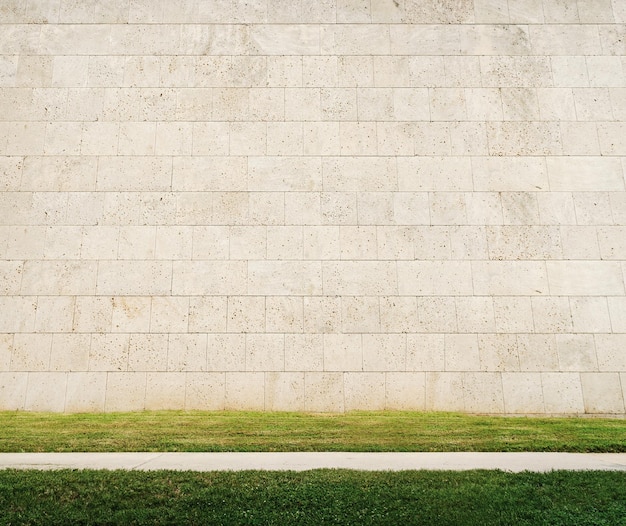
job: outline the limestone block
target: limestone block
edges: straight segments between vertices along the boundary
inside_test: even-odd
[[[435,409],[445,411],[464,411],[463,373],[457,372],[426,372],[425,397],[425,406],[426,410],[433,410]]]
[[[572,314],[572,319],[575,332],[611,332],[611,326],[607,302],[607,298],[597,297],[570,297],[570,303]]]
[[[178,294],[212,295],[237,294],[242,294],[246,292],[246,263],[242,261],[219,262],[211,261],[175,261],[173,265],[172,292]]]
[[[0,408],[5,411],[15,411],[24,410],[25,404],[28,376],[27,372],[0,372]]]
[[[604,122],[602,123],[597,123],[597,127],[600,144],[600,150],[603,155],[626,155],[626,140],[623,135],[626,127],[625,127],[623,122]]]
[[[415,229],[410,226],[391,227],[385,226],[376,227],[376,233],[377,251],[378,259],[384,260],[405,259],[414,259],[415,253]]]
[[[227,298],[219,296],[199,296],[199,297],[189,297],[189,332],[195,333],[198,332],[207,332],[214,333],[226,331],[227,323]]]
[[[478,346],[481,371],[495,372],[496,371],[520,371],[520,365],[517,344],[517,337],[513,334],[478,334]]]
[[[396,190],[398,186],[397,181],[397,169],[395,161],[392,157],[378,157],[373,159],[362,157],[331,157],[322,159],[323,188],[325,192],[371,191],[375,192]]]
[[[502,209],[501,197],[499,193],[493,192],[468,193],[463,195],[467,217],[467,223],[470,225],[501,225],[504,221]],[[483,240],[485,254],[487,250],[487,241],[483,233]],[[456,225],[456,229],[462,229],[464,225]]]
[[[611,324],[612,332],[621,333],[626,332],[626,298],[622,297],[611,297],[607,298]]]
[[[248,334],[246,337],[246,356],[245,358],[246,370],[251,371],[283,371],[285,361],[284,334]]]
[[[619,375],[616,373],[589,373],[581,373],[581,383],[582,387],[585,411],[587,413],[615,413],[619,414],[624,412],[624,400]]]
[[[212,372],[229,371],[241,371],[245,370],[246,343],[246,338],[244,334],[207,334],[207,370]]]
[[[409,122],[388,122],[380,121],[376,123],[376,131],[377,151],[379,155],[413,155],[415,151],[415,141],[414,137],[415,127],[413,123]],[[420,104],[416,100],[398,101],[397,112],[398,118],[403,119],[407,118],[416,111],[413,107]],[[400,115],[400,111],[403,105],[409,105],[404,114]],[[412,99],[416,98],[415,94]]]
[[[377,249],[376,227],[368,226],[340,226],[340,258],[344,260],[371,260],[376,259]]]
[[[505,372],[501,374],[502,378],[502,387],[503,391],[505,412],[508,413],[531,414],[540,414],[545,412],[541,380],[541,373],[518,373],[514,372],[510,373]]]
[[[499,88],[485,88],[471,87],[465,89],[465,101],[468,120],[473,121],[478,121],[503,120],[501,93]]]
[[[288,192],[284,194],[284,223],[288,225],[311,225],[312,228],[304,229],[303,234],[306,240],[306,233],[315,231],[321,220],[321,211],[320,194],[317,192]],[[332,229],[324,229],[328,231]]]
[[[302,57],[302,81],[304,86],[309,87],[337,87],[337,66],[338,56],[310,56],[306,55]]]
[[[496,332],[502,333],[531,332],[534,330],[534,325],[531,298],[520,296],[499,296],[493,298],[493,303]]]
[[[114,261],[100,260],[98,266],[97,285],[96,289],[98,294],[109,295],[135,295],[168,294],[172,286],[172,282],[184,289],[184,267],[184,263],[178,264],[174,271],[174,275],[172,279],[172,263],[167,261]],[[192,265],[191,261],[186,265]],[[183,284],[179,285],[180,280]]]
[[[363,334],[362,338],[363,352],[363,371],[402,371],[406,370],[406,353],[407,349],[406,338],[405,334]]]
[[[524,372],[538,371],[559,371],[559,365],[555,335],[551,334],[517,334],[520,366],[520,370]]]
[[[222,122],[193,122],[192,135],[193,140],[192,149],[193,156],[226,156],[229,152],[229,127],[228,123]],[[189,159],[185,159],[182,161],[193,161],[196,157]],[[205,176],[210,176],[210,174],[205,174]],[[231,182],[235,184],[236,180]]]
[[[279,260],[302,259],[303,253],[303,229],[299,226],[267,226],[267,259]]]
[[[556,337],[557,351],[559,358],[559,366],[561,371],[597,371],[598,368],[593,335],[589,334],[558,334]]]
[[[349,373],[344,373],[344,389],[345,411],[358,410],[381,410],[385,409],[385,373]]]
[[[189,303],[189,298],[186,297],[156,296],[152,298],[151,313],[150,330],[156,332],[186,332],[188,329]]]
[[[613,116],[609,92],[608,88],[574,88],[573,91],[575,107],[578,121],[601,121],[612,120]]]
[[[130,334],[128,349],[128,371],[164,371],[168,370],[168,334]]]
[[[597,229],[595,226],[562,226],[560,229],[560,235],[563,251],[563,255],[564,259],[573,260],[592,260],[600,258],[600,252],[598,240]]]
[[[322,334],[285,334],[285,371],[323,371],[323,359],[324,355],[323,338]]]
[[[268,155],[285,156],[303,153],[303,126],[301,122],[267,122],[267,129],[266,150]],[[231,149],[233,143],[231,137]]]
[[[259,25],[251,28],[250,33],[251,53],[257,55],[315,55],[320,54],[320,34],[314,26],[292,24],[286,25],[273,25]]]
[[[11,369],[14,371],[37,371],[42,372],[49,371],[52,342],[52,334],[40,334],[18,333],[14,335],[11,356]]]
[[[626,341],[626,335],[622,334],[596,334],[594,337],[598,362],[599,371],[621,371],[626,369],[626,353],[624,353],[624,345]]]
[[[338,155],[340,150],[339,137],[339,122],[305,122],[303,125],[303,143],[305,155]],[[304,106],[309,108],[313,107],[316,114],[315,117],[320,118],[317,114],[322,110],[317,110],[314,106],[319,97],[317,98]],[[298,105],[302,104],[302,100],[298,100]]]
[[[542,385],[544,397],[545,411],[549,413],[580,413],[584,412],[583,394],[579,374],[575,373],[552,373],[542,372]]]
[[[125,371],[128,369],[129,349],[129,334],[108,334],[92,334],[91,345],[89,356],[89,371]]]
[[[570,88],[556,87],[554,88],[538,88],[537,92],[539,107],[540,120],[576,121],[576,108],[574,102],[573,90]],[[563,140],[564,153],[569,153],[565,150],[566,145],[569,141]],[[553,70],[555,77],[556,84],[556,72]],[[553,57],[556,59],[561,57]]]
[[[363,371],[363,359],[362,336],[359,334],[324,334],[323,339],[324,355],[323,359],[324,371]]]
[[[18,295],[21,283],[21,278],[23,270],[23,263],[19,261],[0,261],[0,295]]]
[[[286,216],[285,207],[285,193],[281,192],[251,192],[249,195],[249,222],[254,225],[281,225],[286,223],[285,216]]]
[[[248,189],[260,191],[318,191],[322,189],[322,180],[321,159],[302,157],[303,158],[285,156],[286,157],[252,157],[248,159]]]
[[[107,375],[105,405],[105,412],[132,411],[140,411],[145,409],[147,373],[137,373],[109,372]]]
[[[309,372],[305,374],[305,411],[310,412],[342,412],[345,410],[344,399],[344,374],[339,372],[335,373],[327,373]]]
[[[441,294],[452,295],[470,295],[472,291],[472,285],[470,281],[471,271],[469,262],[459,261],[443,261],[398,261],[397,266],[399,293],[403,295],[428,295],[432,296]]]
[[[247,288],[248,294],[269,295],[303,295],[318,294],[322,292],[322,267],[319,262],[281,261],[249,261],[247,267],[248,271]],[[243,281],[244,288],[247,283]]]
[[[294,372],[267,372],[265,375],[265,409],[268,411],[303,411],[305,407],[305,374]]]
[[[600,40],[596,28],[592,25],[564,25],[558,24],[550,25],[547,24],[543,25],[532,25],[529,29],[532,50],[534,54],[541,55],[602,55]]]
[[[30,332],[34,330],[35,324],[37,305],[36,298],[32,297],[8,296],[2,296],[0,299],[0,308],[4,315],[0,319],[0,331],[5,332]]]
[[[303,76],[303,56],[267,56],[267,85],[273,87],[301,87]]]
[[[72,331],[79,332],[99,332],[104,333],[109,331],[111,327],[113,308],[113,301],[110,297],[94,296],[77,296],[75,302],[75,306]]]
[[[81,141],[81,132],[82,128],[81,123],[75,122],[56,122],[46,124],[46,134],[43,152],[46,155],[80,155]]]
[[[62,296],[58,297],[48,296],[40,296],[37,301],[37,312],[35,324],[35,332],[70,332],[72,328],[75,298],[70,296]]]
[[[480,56],[480,64],[482,83],[482,87],[552,87],[551,61],[549,56],[503,56]],[[520,129],[517,127],[511,126],[507,129]]]
[[[445,346],[445,371],[475,371],[479,370],[479,362],[480,362],[477,336],[474,334],[447,334],[444,336]]]
[[[28,374],[28,382],[24,406],[24,410],[28,411],[45,412],[63,412],[65,407],[66,389],[69,373],[61,372],[32,372]]]
[[[461,122],[453,122],[450,126],[451,151],[452,155],[488,155],[488,150],[487,130],[485,123]]]
[[[613,15],[612,2],[609,0],[599,0],[593,1],[583,0],[579,0],[577,4],[580,20],[580,22],[584,24],[603,23],[613,23],[615,20]]]
[[[228,235],[229,239],[230,259],[238,260],[259,259],[266,259],[267,255],[267,227],[261,226],[235,226],[230,227]]]
[[[598,228],[598,241],[600,248],[601,259],[617,259],[622,260],[626,259],[626,227],[610,226]]]
[[[548,261],[546,263],[550,292],[555,295],[612,295],[624,293],[624,282],[620,266],[613,262],[589,261]]]
[[[164,71],[167,72],[171,69],[165,60],[160,60],[160,57],[152,56],[125,56],[124,77],[121,85],[125,87],[150,86],[160,85],[160,75],[165,75],[160,71],[162,61],[165,66]],[[174,82],[164,82],[163,85],[170,85]],[[164,77],[165,81],[169,77]]]
[[[119,234],[120,229],[115,226],[85,226],[80,229],[80,259],[94,260],[103,259],[114,259],[118,257]],[[59,254],[61,259],[69,259],[65,254]],[[70,226],[65,232],[69,231]]]
[[[609,225],[613,223],[611,215],[610,196],[609,192],[587,192],[583,193],[574,193],[573,196],[578,225]]]
[[[488,251],[486,231],[485,227],[481,226],[456,226],[450,228],[451,255],[452,259],[486,259],[488,256]],[[479,205],[483,204],[473,199],[467,200],[468,208],[468,218],[473,215],[472,209],[474,204]]]
[[[0,371],[11,371],[11,356],[13,344],[13,334],[0,334]]]
[[[225,375],[225,410],[265,410],[265,373],[261,372],[227,372]]]
[[[385,408],[389,410],[423,410],[425,403],[425,373],[395,372],[388,372],[385,376]]]
[[[413,332],[417,328],[418,320],[417,301],[415,297],[399,296],[386,296],[379,298],[380,325],[383,332],[398,333],[404,333]]]
[[[185,396],[185,410],[208,410],[219,411],[224,409],[225,399],[225,373],[186,373]]]
[[[508,122],[489,122],[487,126],[488,137],[491,155],[559,155],[562,151],[559,126],[555,123],[536,121],[512,121]]]
[[[504,413],[504,401],[501,374],[493,372],[468,372],[463,374],[464,410],[470,412]]]
[[[535,226],[518,226],[509,225],[505,226],[495,226],[487,228],[487,237],[490,258],[500,260],[523,259],[561,259],[559,229],[555,227]]]
[[[114,297],[112,302],[111,325],[112,332],[124,333],[129,332],[142,333],[149,332],[150,328],[151,304],[151,298],[139,296],[135,297],[130,296]]]
[[[321,202],[322,224],[327,225],[357,224],[357,197],[355,192],[322,192],[320,195]]]
[[[91,335],[87,334],[57,334],[52,334],[52,340],[49,367],[51,371],[66,371],[83,372],[88,370],[91,339]]]
[[[261,296],[233,296],[228,298],[228,303],[227,332],[262,332],[265,328],[265,297]]]
[[[65,396],[65,402],[64,411],[68,413],[87,412],[103,412],[105,408],[106,384],[107,378],[105,373],[76,372],[67,374],[67,388]]]
[[[493,304],[493,299],[490,297],[455,297],[458,328],[459,332],[466,332],[470,333],[491,332],[495,331],[495,322]]]
[[[421,331],[428,332],[457,332],[457,324],[456,303],[454,297],[438,296],[432,296],[430,297],[418,297],[418,326]]]
[[[539,212],[539,216],[541,224],[550,225],[575,225],[576,219],[574,205],[572,194],[567,192],[542,192],[537,194],[537,200]],[[565,253],[565,244],[563,230],[570,227],[561,227],[561,242],[565,258],[570,258]]]
[[[343,261],[339,262],[322,262],[323,290],[324,294],[333,295],[337,294],[346,295],[355,295],[359,294],[372,295],[382,294],[387,295],[396,294],[398,290],[398,280],[402,281],[402,274],[399,267],[397,276],[395,262],[373,261]],[[414,292],[400,290],[401,294],[410,294]],[[407,268],[405,272],[411,271]]]
[[[440,371],[444,370],[445,360],[445,339],[443,334],[407,334],[406,370],[418,372],[427,371]]]
[[[341,328],[341,313],[342,309],[340,297],[318,296],[303,297],[304,323],[304,331],[307,333],[326,333],[339,332]]]
[[[596,128],[596,123],[590,122],[568,122],[562,121],[560,124],[564,155],[600,155],[600,145]]]
[[[164,409],[176,409],[184,406],[185,400],[185,387],[186,375],[183,373],[166,373],[159,372],[155,373],[147,373],[145,405],[145,410]]]
[[[265,306],[265,330],[270,333],[275,332],[292,333],[303,332],[303,299],[299,297],[272,297],[266,297]]]

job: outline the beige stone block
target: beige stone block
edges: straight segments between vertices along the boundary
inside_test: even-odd
[[[24,410],[28,411],[45,412],[63,412],[65,408],[65,402],[68,373],[56,372],[32,372],[28,374],[28,382],[24,406]]]
[[[539,213],[537,197],[537,192],[501,192],[501,197],[503,220],[504,224],[524,225],[535,224],[539,224]]]
[[[397,261],[397,269],[399,293],[405,295],[433,296],[442,294],[449,295],[472,295],[471,271],[470,263],[462,261]]]
[[[398,173],[398,187],[401,192],[440,191],[469,191],[473,189],[472,176],[472,165],[469,158],[457,157],[397,157]]]
[[[156,235],[156,227],[152,226],[121,226],[119,230],[118,252],[120,259],[138,259],[143,260],[154,259],[155,255]]]
[[[288,192],[284,194],[284,223],[288,225],[319,225],[321,221],[321,209],[320,194],[317,192]],[[304,231],[312,231],[315,227],[308,229],[304,229]]]
[[[303,299],[298,297],[277,297],[271,296],[266,298],[265,305],[265,330],[268,332],[281,332],[286,333],[303,332]]]
[[[121,86],[127,87],[152,86],[159,85],[161,77],[163,80],[162,85],[167,86],[175,85],[172,74],[167,75],[171,69],[178,72],[180,68],[176,66],[172,67],[172,62],[167,62],[166,57],[163,57],[163,62],[165,66],[163,74],[161,72],[161,57],[155,56],[125,56],[124,77]],[[63,78],[60,73],[59,77]]]
[[[337,297],[317,296],[303,298],[304,320],[304,331],[308,333],[324,333],[339,332],[341,327],[341,298]]]
[[[21,292],[28,295],[70,295],[93,294],[95,290],[97,263],[93,261],[41,261],[31,260],[24,263],[24,272],[22,277]]]
[[[469,372],[463,374],[464,406],[464,410],[469,412],[504,413],[504,401],[501,374],[493,372]]]
[[[559,371],[558,357],[556,345],[556,337],[552,334],[518,334],[518,349],[520,364],[520,370],[525,372],[532,371]]]
[[[337,66],[338,56],[302,56],[303,68],[302,72],[303,80],[303,85],[309,87],[337,87]]]
[[[626,342],[626,335],[622,334],[596,334],[594,337],[599,371],[622,371],[626,369],[626,353],[624,353],[624,346]]]
[[[340,155],[375,155],[377,152],[377,135],[375,122],[341,122],[339,134],[340,148]]]
[[[105,408],[106,382],[107,378],[105,373],[97,373],[77,372],[67,374],[67,386],[66,390],[64,411],[68,413],[91,412],[103,412]]]
[[[578,259],[579,260],[591,260],[600,259],[600,252],[598,240],[597,230],[595,226],[562,226],[560,229],[560,234],[564,258],[570,260]]]
[[[202,87],[177,90],[175,121],[210,121],[213,116],[213,92],[211,88]],[[158,122],[157,127],[156,146],[157,152],[169,152],[174,155],[179,154],[189,154],[193,149],[194,129],[196,122]],[[226,138],[228,138],[228,128],[227,126]]]
[[[186,373],[185,396],[185,410],[190,410],[219,411],[224,410],[225,402],[225,373]]]
[[[158,372],[156,373],[147,373],[145,404],[145,410],[156,410],[179,409],[185,406],[185,391],[186,375],[183,373],[170,373]]]
[[[535,88],[527,87],[523,88],[502,88],[501,93],[503,109],[503,116],[504,120],[515,121],[535,121],[540,119],[540,110],[537,92]]]
[[[344,373],[344,389],[345,411],[358,410],[381,410],[385,409],[385,373]]]
[[[374,86],[379,87],[409,87],[409,57],[403,56],[391,56],[387,57],[377,56],[373,56],[373,64]]]
[[[188,329],[189,307],[189,298],[185,297],[159,296],[154,296],[152,300],[150,320],[150,330],[156,332],[186,332]]]
[[[607,226],[598,228],[598,239],[601,257],[603,259],[626,259],[626,228],[619,226]]]
[[[322,262],[323,286],[323,294],[358,295],[376,295],[380,294],[389,295],[398,293],[398,281],[403,276],[397,277],[395,262],[373,261],[342,261],[340,262]],[[399,291],[404,295],[406,292]]]
[[[322,221],[322,225],[357,224],[357,196],[355,192],[323,192],[320,194]]]
[[[391,157],[379,157],[374,159],[367,157],[349,157],[345,158],[331,157],[322,160],[323,184],[323,191],[330,192],[369,191],[376,192],[397,190],[397,170],[395,160]]]
[[[172,264],[168,261],[109,261],[103,260],[98,263],[98,280],[96,289],[98,294],[111,295],[136,295],[169,294],[172,286]],[[174,284],[177,284],[178,272],[174,274]],[[175,269],[180,272],[179,268]]]
[[[195,226],[193,229],[192,239],[193,243],[192,250],[192,258],[201,260],[206,259],[228,259],[229,255],[229,244],[230,240],[229,231],[229,227],[225,226]]]
[[[268,155],[286,156],[299,154],[303,155],[303,126],[301,122],[267,122],[267,137],[266,146]]]
[[[479,296],[455,298],[456,305],[458,332],[474,333],[495,332],[495,321],[493,305],[493,300],[491,297]]]
[[[192,123],[186,122],[157,122],[156,127],[155,153],[158,155],[190,155],[192,151]]]
[[[609,262],[563,261],[550,261],[546,263],[551,293],[561,295],[607,295],[624,294],[624,282],[619,265]]]
[[[555,227],[535,226],[496,226],[487,228],[487,235],[490,258],[500,260],[523,259],[557,259],[561,257],[559,229]]]
[[[207,339],[207,370],[216,372],[225,371],[245,371],[246,340],[244,334],[208,334]]]
[[[4,372],[0,372],[0,408],[4,411],[17,411],[25,409],[25,403],[28,378],[28,373]]]
[[[619,375],[616,373],[581,373],[580,377],[583,394],[585,413],[618,414],[624,412],[624,402],[622,388]]]
[[[558,88],[538,88],[537,92],[540,120],[545,120],[576,121],[576,109],[574,101],[573,90],[569,88],[556,87]],[[564,139],[564,150],[566,141]]]
[[[380,226],[376,228],[376,235],[378,259],[384,260],[405,259],[415,259],[415,252],[414,227],[392,227]]]
[[[0,334],[0,371],[11,371],[11,356],[13,344],[13,334]]]
[[[482,82],[483,87],[549,87],[553,86],[550,57],[546,56],[480,56],[480,63]]]
[[[573,325],[570,304],[567,297],[553,297],[540,298],[536,297],[531,298],[533,318],[534,318],[534,325],[537,332],[558,333],[565,333],[573,330]]]
[[[339,232],[339,227],[335,226],[312,226],[310,227],[304,227],[303,234],[303,255],[304,259],[314,260],[339,259],[340,255]]]
[[[467,113],[467,118],[471,121],[480,121],[503,120],[503,115],[501,93],[500,89],[496,88],[477,88],[471,87],[465,89],[465,102]]]
[[[363,371],[402,371],[406,370],[406,356],[407,350],[406,335],[402,334],[363,334],[362,338],[363,352]]]
[[[298,87],[302,86],[303,72],[303,56],[267,56],[267,85],[273,87]]]
[[[305,374],[305,412],[333,412],[338,413],[345,411],[344,400],[344,373],[325,373],[309,372]]]
[[[89,56],[56,55],[52,57],[52,77],[51,82],[46,84],[47,86],[62,87],[87,87],[88,80]]]
[[[265,375],[265,410],[270,411],[303,411],[305,407],[305,374],[292,372],[267,372]]]
[[[252,192],[248,194],[249,198],[249,223],[256,225],[281,225],[286,223],[286,197],[287,193],[281,192]]]
[[[37,299],[37,311],[35,325],[35,332],[70,332],[72,328],[75,298],[70,296],[62,296],[58,297],[48,296],[42,296]]]
[[[570,302],[574,331],[587,333],[594,332],[611,332],[611,325],[607,302],[607,298],[599,297],[571,297]]]
[[[291,24],[285,25],[268,24],[264,25],[253,26],[250,30],[250,37],[251,53],[257,55],[315,55],[319,54],[320,46],[320,35],[315,26]]]
[[[570,414],[575,414],[584,412],[583,396],[580,377],[578,373],[544,373],[542,375],[542,384],[545,406],[546,413]]]
[[[425,397],[425,407],[427,411],[464,411],[464,402],[463,373],[437,372],[426,372]]]
[[[246,121],[249,117],[249,88],[242,88],[220,87],[212,89],[213,109],[212,113],[214,121],[230,121],[229,130],[232,130],[231,125],[240,121]],[[198,73],[196,70],[196,83],[198,83]]]
[[[267,259],[267,227],[263,226],[235,226],[229,228],[229,239],[230,259],[236,260],[263,259]]]
[[[451,149],[452,155],[488,155],[488,142],[487,137],[486,124],[482,123],[464,122],[453,122],[450,126]]]
[[[211,333],[226,332],[227,322],[227,298],[222,296],[201,296],[189,298],[189,332],[195,333],[198,332],[207,332]]]
[[[128,371],[166,371],[168,363],[168,334],[130,334],[129,340],[128,361]]]
[[[449,228],[451,248],[451,255],[452,259],[486,259],[488,256],[488,251],[486,231],[485,227],[481,226],[464,226],[462,225]],[[474,204],[474,200],[468,200],[468,216],[473,216],[472,209]]]
[[[37,305],[36,298],[15,296],[0,297],[0,310],[4,313],[0,320],[0,330],[3,332],[30,332],[34,330],[36,317]]]
[[[53,72],[53,57],[49,56],[31,55],[19,55],[15,77],[15,85],[27,87],[45,87],[51,84]]]
[[[89,371],[107,371],[112,372],[123,371],[127,371],[128,367],[129,353],[129,334],[92,334],[91,345],[89,355]]]
[[[225,410],[265,410],[265,373],[261,372],[227,372],[225,376]]]
[[[467,115],[465,100],[465,93],[463,88],[430,88],[429,95],[430,119],[436,121],[444,121],[467,120]]]
[[[322,179],[321,162],[319,158],[275,157],[250,157],[248,161],[248,189],[254,191],[318,191],[322,189]]]
[[[304,122],[303,127],[304,155],[339,155],[340,144],[339,141],[339,122]]]
[[[490,152],[491,155],[559,155],[562,151],[559,126],[555,123],[536,121],[519,121],[515,122],[488,123],[487,128]]]
[[[407,343],[406,366],[406,371],[439,371],[444,370],[445,362],[445,343],[443,334],[407,334]]]
[[[360,334],[324,334],[323,338],[324,352],[324,357],[323,362],[325,371],[363,371],[363,360],[362,339]]]
[[[247,371],[283,371],[285,359],[284,338],[284,334],[248,334],[246,337],[246,355],[245,359]]]
[[[232,155],[264,155],[268,152],[267,147],[268,143],[267,130],[267,124],[263,122],[231,122],[229,130],[230,136],[230,151]]]
[[[242,157],[218,157],[178,157],[174,159],[172,178],[172,189],[182,191],[241,191],[246,189],[245,179],[246,173],[246,159]]]
[[[228,332],[263,332],[265,329],[265,297],[261,296],[232,296],[228,298],[227,313],[228,311],[227,324],[227,328]]]
[[[303,229],[299,226],[267,226],[267,258],[277,260],[302,259],[303,253]]]
[[[416,297],[398,296],[379,297],[380,325],[383,332],[398,333],[410,333],[416,330],[418,321],[417,312],[417,302]]]
[[[81,146],[81,132],[82,128],[81,123],[75,122],[49,122],[46,126],[45,142],[43,152],[46,155],[79,155]]]
[[[285,334],[285,371],[323,371],[323,365],[324,349],[323,342],[323,336],[320,334]]]
[[[13,336],[10,369],[13,371],[48,371],[50,366],[50,361],[52,342],[52,334],[40,334],[18,333]]]
[[[393,122],[377,121],[376,126],[377,154],[387,156],[392,155],[413,156],[415,151],[414,138],[414,124],[410,122]]]
[[[119,239],[120,228],[115,226],[86,226],[81,228],[79,236],[80,244],[80,259],[94,260],[105,259],[114,259],[118,257]]]
[[[624,97],[626,90],[624,87],[619,87],[615,88],[609,88],[613,117],[617,120],[622,121],[626,119],[626,102],[624,102]],[[626,73],[619,75],[626,80]],[[624,80],[620,80],[620,84],[624,84]],[[623,69],[620,64],[619,70]],[[624,64],[626,65],[626,61]]]
[[[417,297],[418,305],[418,312],[419,330],[427,332],[457,332],[457,326],[456,303],[454,297],[438,296]]]
[[[626,298],[622,297],[609,297],[607,299],[611,322],[612,332],[626,332]]]
[[[414,154],[420,156],[450,156],[452,152],[450,129],[450,124],[447,122],[415,122],[413,126],[412,134],[414,141]]]
[[[21,277],[23,270],[23,263],[19,261],[0,261],[0,286],[0,294],[5,295],[15,295],[19,294],[21,283]]]
[[[600,144],[600,150],[602,155],[626,155],[626,139],[624,139],[625,126],[623,122],[603,122],[597,124],[598,135]]]
[[[373,57],[369,56],[339,56],[337,59],[337,68],[338,86],[353,87],[371,87],[373,84]]]
[[[478,343],[476,334],[445,334],[445,371],[475,371],[479,370],[480,362]]]
[[[530,297],[516,296],[511,297],[503,296],[493,297],[494,314],[496,331],[500,333],[532,332],[534,329],[533,314]]]
[[[531,191],[548,188],[548,175],[544,158],[539,157],[471,157],[471,168],[465,168],[473,178],[473,189],[477,191]]]
[[[247,294],[268,295],[309,295],[322,293],[322,266],[319,262],[295,261],[277,261],[249,261],[247,267],[248,271],[247,286]],[[245,279],[242,285],[246,285]]]
[[[589,334],[557,334],[556,337],[557,350],[559,358],[559,367],[561,371],[596,371],[598,368],[593,335]]]
[[[51,226],[46,229],[46,238],[43,255],[44,259],[71,260],[80,259],[81,251],[81,241],[82,231],[81,227]]]
[[[574,88],[573,93],[576,112],[577,120],[582,121],[604,121],[613,119],[610,97],[608,88]]]
[[[504,402],[504,410],[506,413],[529,414],[537,414],[545,412],[541,380],[541,373],[505,373],[501,373]]]
[[[388,372],[385,376],[385,409],[390,410],[424,410],[425,406],[425,373],[395,372]]]
[[[193,140],[192,149],[193,156],[225,156],[229,154],[229,125],[225,122],[193,122],[192,135]]]
[[[162,259],[171,260],[178,259],[180,260],[191,259],[192,253],[192,236],[193,228],[189,226],[182,226],[178,227],[170,226],[157,226],[156,234],[155,255],[155,259]]]
[[[464,194],[465,208],[467,216],[467,224],[476,226],[483,225],[500,225],[504,223],[501,199],[500,194],[495,192],[469,192]],[[487,249],[487,240],[484,234],[484,248]],[[456,229],[464,227],[462,225],[456,225]]]
[[[609,192],[579,192],[573,194],[574,203],[578,225],[610,225],[614,223],[611,215],[610,196]]]
[[[320,90],[321,118],[325,121],[353,121],[357,120],[357,95],[356,88],[341,88],[325,87]]]
[[[609,196],[613,219],[614,219],[614,224],[619,225],[626,225],[626,194],[622,193],[612,192]]]
[[[18,156],[4,156],[0,158],[0,173],[2,176],[2,183],[0,183],[0,188],[3,191],[17,191],[21,188],[26,189],[22,180],[24,179],[23,170],[27,160]],[[35,157],[39,160],[44,159],[41,157]],[[37,190],[37,188],[28,188],[33,190]]]
[[[572,225],[576,223],[576,218],[572,194],[568,192],[540,192],[536,195],[538,204],[540,223],[547,225]],[[563,243],[563,236],[561,233],[561,240]],[[564,254],[564,258],[570,258]]]
[[[340,258],[344,260],[375,260],[377,253],[377,244],[376,227],[368,226],[340,226]]]
[[[462,225],[468,223],[465,195],[457,192],[433,192],[429,194],[430,211],[431,223],[437,225]]]
[[[517,346],[517,339],[515,335],[511,334],[480,334],[478,337],[478,344],[480,359],[480,369],[483,371],[519,371],[520,367]]]
[[[562,121],[560,123],[563,151],[563,155],[600,155],[600,145],[595,123],[591,122],[570,122]]]
[[[139,190],[166,191],[170,189],[172,174],[172,160],[166,157],[154,157],[147,159],[143,157],[99,157],[97,189],[103,191],[135,191]]]
[[[72,331],[81,332],[107,332],[111,329],[111,325],[113,305],[113,300],[107,297],[93,296],[76,296],[75,307],[73,320]]]
[[[192,295],[211,295],[242,294],[246,293],[246,263],[242,261],[231,261],[227,262],[213,261],[178,261],[173,263],[173,271],[172,290],[173,294]]]

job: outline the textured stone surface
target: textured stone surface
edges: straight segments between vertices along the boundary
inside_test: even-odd
[[[362,409],[454,410],[490,413],[563,413],[624,414],[626,390],[626,84],[625,9],[620,1],[484,0],[425,1],[125,0],[99,2],[4,0],[0,12],[0,409],[73,412],[180,408],[339,411]]]

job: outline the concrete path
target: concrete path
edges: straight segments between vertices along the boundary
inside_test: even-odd
[[[450,470],[495,469],[513,472],[529,471],[542,472],[554,470],[611,470],[626,471],[626,454],[534,453],[530,452],[514,453],[346,453],[337,452],[294,453],[138,453],[0,453],[0,469],[12,468],[49,470],[54,469],[120,469],[149,471],[154,470],[202,471],[243,470],[287,470],[300,471],[323,468],[351,469],[375,471],[382,470]]]

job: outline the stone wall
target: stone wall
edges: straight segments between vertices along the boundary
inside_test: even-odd
[[[614,0],[407,0],[0,0],[0,409],[49,411],[108,411],[175,408],[340,411],[359,409],[455,410],[484,413],[623,414],[626,391],[626,161],[626,1]]]

